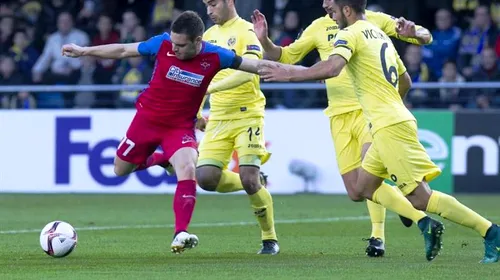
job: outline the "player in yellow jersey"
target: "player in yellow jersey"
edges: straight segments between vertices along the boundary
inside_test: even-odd
[[[371,137],[361,110],[361,106],[355,94],[355,90],[347,73],[343,71],[336,79],[327,79],[326,83],[329,106],[324,112],[330,119],[330,127],[339,169],[349,196],[353,195],[359,169],[361,165],[363,145],[372,141]],[[332,19],[334,0],[323,0],[323,7],[328,14],[316,20],[304,30],[299,39],[288,46],[282,48],[274,44],[268,37],[268,31],[266,19],[259,11],[255,11],[252,18],[255,31],[264,49],[266,58],[288,64],[294,64],[300,61],[312,50],[317,49],[322,60],[327,60],[333,50],[334,39],[339,30],[337,23]],[[414,44],[428,44],[432,42],[432,38],[428,30],[402,18],[398,19],[386,14],[367,11],[367,20],[376,25],[389,36]],[[367,201],[368,208],[372,224],[372,230],[366,250],[367,255],[373,257],[383,256],[385,252],[385,208],[371,201]],[[403,222],[408,227],[412,225],[412,220],[402,217]],[[398,28],[399,24],[404,28]]]
[[[234,70],[223,70],[216,75],[208,89],[210,95],[210,115],[205,134],[200,144],[198,164],[196,174],[197,182],[204,190],[224,193],[245,190],[249,196],[251,205],[261,228],[261,234],[263,245],[258,254],[267,254],[274,255],[280,252],[274,225],[273,203],[271,195],[265,187],[265,178],[261,177],[260,165],[268,161],[270,154],[266,151],[264,133],[264,112],[266,100],[260,89],[260,79],[258,75]],[[205,32],[203,39],[213,44],[233,50],[236,54],[245,58],[256,59],[262,59],[262,48],[253,30],[253,25],[238,16],[233,0],[203,0],[210,18],[214,21],[215,25]],[[238,152],[239,162],[239,174],[227,169],[234,150]],[[203,118],[199,115],[199,121],[203,127]]]
[[[403,216],[410,217],[414,207],[427,212],[437,214],[446,219],[475,230],[484,238],[485,252],[482,263],[498,262],[500,255],[500,227],[494,224],[459,202],[452,196],[430,189],[428,183],[440,174],[441,170],[433,163],[418,139],[416,119],[404,105],[402,99],[408,90],[406,84],[410,84],[410,78],[390,39],[376,26],[366,20],[365,9],[367,0],[335,0],[334,8],[335,18],[341,30],[336,36],[333,53],[328,60],[320,62],[310,68],[269,63],[258,71],[266,81],[291,81],[320,80],[338,76],[345,66],[351,78],[365,117],[368,121],[373,140],[362,163],[353,197],[355,201],[370,199]],[[414,216],[412,220],[417,223],[426,240],[426,256],[428,260],[434,260],[441,248],[441,235],[444,229],[443,224],[424,215],[423,217]],[[408,200],[401,199],[402,195],[389,186],[381,185],[384,178],[390,178],[398,187]]]

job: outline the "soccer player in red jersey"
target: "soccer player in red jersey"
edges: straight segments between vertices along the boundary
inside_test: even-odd
[[[201,40],[205,28],[201,18],[194,12],[188,11],[183,13],[172,23],[171,34],[166,33],[155,36],[144,42],[125,44],[114,44],[86,47],[69,44],[62,46],[62,55],[70,57],[92,56],[109,59],[121,59],[138,56],[156,56],[155,68],[148,87],[141,92],[136,101],[137,112],[117,150],[114,165],[115,174],[122,176],[156,165],[165,167],[170,163],[173,167],[178,179],[177,189],[174,196],[173,207],[175,218],[175,234],[171,247],[173,253],[181,253],[186,249],[195,247],[198,243],[198,237],[187,232],[196,201],[195,169],[198,156],[195,129],[197,114],[204,96],[213,77],[222,69],[231,68],[256,73],[260,63],[257,59],[241,58],[231,51]],[[164,153],[154,153],[158,146],[162,147]]]

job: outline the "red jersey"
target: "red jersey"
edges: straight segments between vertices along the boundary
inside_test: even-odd
[[[138,50],[141,55],[156,55],[155,67],[148,87],[141,92],[136,101],[136,107],[139,113],[143,113],[153,122],[161,125],[175,127],[193,127],[203,98],[211,81],[218,71],[227,68],[238,68],[241,63],[241,58],[231,51],[211,44],[207,42],[202,42],[202,50],[198,55],[189,60],[178,60],[172,50],[172,44],[168,33],[164,33],[139,44]]]

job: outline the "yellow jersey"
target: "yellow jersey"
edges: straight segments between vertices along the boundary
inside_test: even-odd
[[[332,55],[339,55],[347,61],[346,70],[353,84],[356,94],[372,133],[375,134],[379,129],[402,122],[415,119],[403,102],[398,90],[399,82],[399,77],[406,69],[397,52],[391,40],[380,28],[365,20],[359,20],[352,25],[338,32],[334,44],[334,49]]]
[[[263,117],[265,108],[266,100],[260,89],[260,79],[258,75],[254,75],[251,81],[230,90],[222,91],[210,95],[210,120],[222,120],[241,119],[251,117]],[[230,49],[240,56],[252,56],[259,59],[263,57],[262,47],[253,29],[253,25],[238,16],[222,25],[215,25],[207,30],[203,36],[204,40],[221,47]],[[212,83],[222,80],[238,70],[226,69],[219,72],[212,81]]]
[[[329,15],[316,20],[307,27],[299,38],[289,46],[282,48],[281,57],[279,61],[286,64],[294,64],[299,62],[310,52],[314,49],[318,50],[321,60],[327,60],[333,51],[333,44],[336,34],[340,31],[335,21],[331,19]],[[338,77],[326,80],[327,93],[328,99],[328,107],[325,111],[325,114],[330,117],[361,109],[357,99],[350,78],[343,70]],[[377,12],[366,11],[367,20],[373,23],[389,36],[414,44],[420,44],[416,39],[403,37],[399,36],[396,31],[396,18],[383,13]],[[422,26],[416,26],[417,30]]]

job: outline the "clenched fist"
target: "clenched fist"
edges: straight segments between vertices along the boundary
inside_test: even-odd
[[[77,58],[75,57],[80,57],[84,55],[84,47],[82,47],[72,43],[73,44],[67,44],[63,45],[62,50],[61,48],[62,54],[63,56],[72,57]]]

